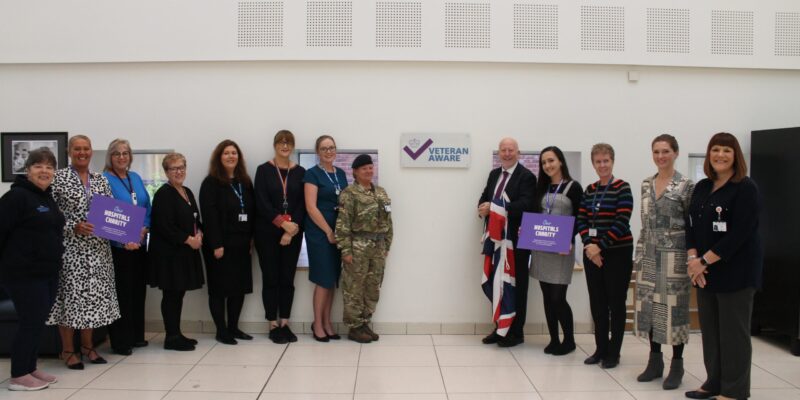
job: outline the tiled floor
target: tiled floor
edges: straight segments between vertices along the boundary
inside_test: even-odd
[[[660,382],[640,383],[635,380],[646,362],[649,349],[645,342],[631,336],[625,338],[620,367],[608,370],[582,364],[583,359],[594,349],[592,335],[578,335],[579,348],[570,355],[559,357],[544,355],[542,349],[548,338],[541,336],[528,336],[525,344],[509,350],[480,344],[480,336],[454,335],[384,335],[379,342],[361,345],[345,340],[319,344],[304,334],[295,345],[274,345],[262,334],[251,342],[241,341],[236,347],[217,344],[211,335],[194,335],[200,342],[195,352],[170,352],[162,350],[163,336],[153,334],[148,348],[137,349],[132,356],[125,357],[108,354],[106,347],[100,351],[110,362],[106,365],[88,365],[85,371],[69,371],[56,359],[42,359],[40,367],[58,375],[60,382],[41,392],[22,393],[0,390],[0,399],[141,400],[245,400],[310,399],[333,400],[345,399],[424,400],[556,400],[683,399],[683,392],[698,386],[704,377],[699,335],[693,335],[684,355],[687,371],[682,388],[674,391],[662,391]],[[769,341],[753,338],[752,399],[800,399],[800,359]],[[0,359],[0,376],[8,377],[10,365],[8,358]]]

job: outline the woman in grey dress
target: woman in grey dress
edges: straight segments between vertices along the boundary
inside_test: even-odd
[[[574,246],[570,246],[570,252],[561,254],[533,251],[530,272],[531,276],[540,281],[540,286],[543,294],[544,306],[548,329],[551,339],[543,352],[555,355],[565,355],[575,350],[573,314],[566,298],[567,289],[571,281],[575,261]],[[539,174],[537,188],[536,212],[558,215],[576,216],[578,212],[583,192],[580,183],[571,179],[563,152],[557,147],[551,146],[541,150],[539,162]],[[560,342],[558,330],[559,322],[564,334],[564,340]],[[575,230],[573,228],[573,244]]]
[[[641,210],[642,228],[636,247],[635,266],[637,273],[636,296],[636,335],[649,338],[651,348],[648,364],[644,372],[638,376],[637,381],[646,382],[663,376],[664,363],[661,351],[661,344],[673,345],[673,355],[669,373],[662,386],[666,391],[679,387],[684,372],[682,354],[684,346],[689,337],[689,303],[691,283],[687,273],[687,265],[685,231],[685,221],[694,184],[690,179],[675,171],[674,162],[678,155],[678,143],[673,136],[665,134],[655,138],[652,143],[652,157],[658,169],[657,174],[644,180],[642,184],[642,206]]]

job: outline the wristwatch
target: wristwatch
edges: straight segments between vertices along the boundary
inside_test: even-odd
[[[708,266],[709,264],[707,260],[706,260],[704,256],[702,257],[700,257],[700,263],[704,266]]]

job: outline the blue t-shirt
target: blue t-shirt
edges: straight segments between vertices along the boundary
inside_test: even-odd
[[[146,208],[144,222],[144,226],[150,228],[151,206],[151,199],[140,176],[136,172],[128,171],[127,178],[121,178],[109,170],[103,173],[107,179],[111,187],[112,193],[115,199],[123,201],[133,205],[132,195],[132,191],[136,193],[137,206]]]

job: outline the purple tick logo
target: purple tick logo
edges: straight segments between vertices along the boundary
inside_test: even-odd
[[[415,160],[429,147],[433,144],[433,140],[429,138],[426,142],[415,151],[408,146],[404,146],[403,150],[414,160]],[[419,144],[418,140],[413,139],[409,143],[411,146]]]

